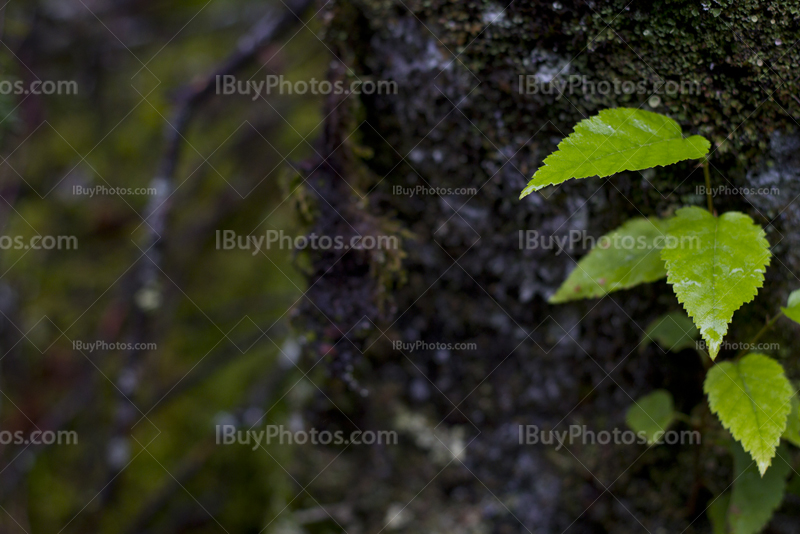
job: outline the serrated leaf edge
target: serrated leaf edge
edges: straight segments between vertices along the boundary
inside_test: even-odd
[[[780,437],[774,446],[770,446],[763,438],[759,432],[758,436],[760,441],[768,447],[772,451],[772,455],[769,460],[762,468],[762,463],[753,456],[752,452],[746,449],[745,450],[757,464],[760,473],[762,477],[772,463],[772,459],[775,457],[778,446],[779,447],[782,436],[786,429],[789,413],[787,413],[780,432],[781,436]],[[706,385],[704,381],[704,392],[707,396],[710,409],[717,417],[724,428],[729,431],[734,438],[741,444],[744,449],[745,446],[741,440],[724,420],[719,415],[715,402],[712,401],[712,397],[706,389]],[[782,374],[788,383],[788,380],[785,375],[785,371],[779,362],[765,355],[760,355],[767,358],[780,366]],[[758,408],[750,395],[745,390],[745,394],[748,398],[751,406],[755,405]],[[735,362],[731,361],[721,362],[718,366],[726,363],[737,366],[741,360]],[[733,379],[729,379],[734,386],[739,387]],[[747,356],[749,356],[758,353],[752,353]],[[718,395],[721,398],[725,395]],[[730,377],[726,372],[726,376]],[[754,409],[754,413],[758,413]],[[769,415],[768,419],[772,419]]]
[[[706,329],[700,328],[694,320],[695,316],[686,307],[685,301],[673,290],[676,298],[700,332],[701,336],[706,342],[709,348],[709,355],[713,362],[718,354],[722,340],[716,343],[712,343],[704,335]],[[746,300],[741,303],[739,307],[732,311],[730,317],[726,321],[722,335],[722,339],[728,333],[729,326],[732,321],[734,313],[739,310],[743,306],[753,301],[757,295],[759,289],[763,288],[765,277],[765,272],[760,272],[758,284],[754,286],[752,295]],[[770,265],[772,257],[772,253],[769,249],[769,243],[766,239],[766,234],[763,228],[759,226],[760,231],[759,238],[765,241],[766,245],[766,261],[764,264],[764,269]],[[672,286],[675,284],[675,280],[671,278],[670,271],[671,269],[670,260],[665,259],[662,255],[667,272],[667,283]],[[749,216],[748,217],[754,225],[758,226]],[[722,215],[729,213],[742,213],[740,212],[727,212]],[[733,288],[728,288],[729,293]],[[714,216],[715,220],[720,217]]]
[[[577,128],[582,124],[596,118],[601,118],[604,113],[627,109],[635,111],[642,111],[637,108],[618,107],[600,110],[597,114],[579,121],[574,127],[572,132],[562,139],[558,144],[555,151],[549,154],[543,161],[519,196],[519,200],[536,191],[552,185],[558,185],[572,179],[581,179],[596,176],[601,178],[611,176],[620,172],[642,170],[657,167],[663,167],[691,159],[699,159],[705,156],[710,148],[711,142],[701,135],[691,135],[683,138],[683,130],[678,122],[670,117],[659,113],[652,112],[670,121],[677,127],[680,137],[665,139],[631,148],[609,153],[593,159],[587,158],[575,168],[577,169],[585,163],[599,160],[607,156],[633,151],[637,151],[660,144],[678,140],[695,142],[700,141],[705,147],[703,154],[695,158],[680,158],[639,168],[624,169],[610,174],[588,174],[584,176],[572,176],[557,184],[552,183],[537,185],[533,183],[540,172],[549,167],[548,160],[552,161],[561,150],[566,147],[571,136],[576,134],[581,135]]]

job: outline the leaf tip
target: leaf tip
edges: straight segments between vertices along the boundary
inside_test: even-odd
[[[770,467],[771,463],[771,458],[768,460],[764,460],[762,459],[756,460],[759,472],[761,477],[763,478],[768,468]]]
[[[532,181],[524,188],[519,197],[520,200],[538,189],[533,185]]]
[[[691,143],[701,153],[698,157],[698,159],[707,155],[711,145],[709,140],[704,137],[700,135],[693,135],[686,140]]]

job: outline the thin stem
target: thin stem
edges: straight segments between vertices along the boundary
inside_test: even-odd
[[[674,412],[674,416],[676,420],[681,421],[689,425],[694,427],[696,425],[691,418],[691,417],[686,414],[685,414],[678,412]]]
[[[762,328],[752,339],[748,344],[748,347],[753,346],[775,323],[783,314],[783,310],[777,314],[765,324]],[[750,348],[742,348],[736,356],[737,359],[744,355]]]
[[[700,348],[696,347],[695,349],[701,361],[701,363],[706,371],[712,367],[714,363],[709,354],[704,350]]]
[[[706,194],[708,207],[708,211],[713,214],[714,213],[712,196],[711,191],[711,185],[708,159],[706,159],[703,164],[704,178],[705,176]]]

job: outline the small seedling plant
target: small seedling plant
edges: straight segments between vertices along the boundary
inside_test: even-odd
[[[596,246],[584,256],[550,300],[551,304],[599,296],[666,278],[686,313],[677,311],[657,319],[647,330],[644,336],[674,351],[692,347],[699,351],[707,369],[704,386],[710,409],[736,441],[731,443],[735,478],[731,490],[715,497],[708,513],[716,532],[742,534],[759,533],[781,502],[791,468],[781,439],[800,447],[800,415],[794,389],[779,362],[765,354],[741,352],[729,361],[715,362],[735,311],[753,300],[764,283],[764,274],[772,256],[763,229],[744,212],[715,213],[712,200],[708,164],[709,141],[700,135],[685,137],[678,122],[660,114],[632,108],[613,108],[581,121],[545,160],[519,198],[574,178],[605,177],[624,171],[637,171],[687,160],[702,160],[707,192],[707,209],[695,206],[680,208],[669,218],[634,218],[599,239]],[[674,412],[672,396],[666,390],[658,390],[636,401],[627,413],[626,422],[635,431],[644,433],[653,445],[672,423],[687,416]],[[800,324],[800,289],[789,296],[787,305],[751,341],[751,347],[782,315]],[[708,352],[693,341],[699,334]]]

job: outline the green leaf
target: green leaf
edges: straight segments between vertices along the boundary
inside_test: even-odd
[[[649,445],[658,442],[675,419],[675,413],[672,395],[667,390],[656,390],[636,401],[628,410],[626,416],[626,423],[636,433],[644,433]]]
[[[601,111],[596,115],[577,124],[573,132],[558,145],[558,150],[547,157],[522,193],[520,198],[549,185],[559,184],[571,178],[583,178],[593,176],[605,177],[626,170],[639,170],[668,165],[684,160],[701,158],[709,151],[710,142],[701,136],[683,138],[680,125],[668,117],[652,112],[631,108],[616,108]]]
[[[791,400],[791,410],[787,421],[787,425],[782,437],[794,445],[800,448],[800,401],[795,394]]]
[[[729,534],[729,531],[727,523],[727,517],[731,495],[729,491],[721,495],[712,501],[707,510],[707,515],[712,526],[712,534]]]
[[[750,454],[757,463],[762,476],[768,468],[787,424],[787,418],[791,409],[790,401],[793,395],[793,390],[780,363],[762,354],[750,354],[736,362],[721,362],[710,369],[705,379],[704,390],[708,397],[711,411],[717,415],[722,423]]]
[[[787,307],[781,309],[784,314],[785,315],[792,320],[800,324],[800,290],[794,290],[789,296],[787,304]]]
[[[738,444],[734,444],[734,479],[728,511],[728,523],[733,534],[755,534],[761,531],[767,524],[775,511],[780,505],[783,500],[786,484],[786,479],[791,470],[789,465],[783,458],[788,458],[788,452],[784,446],[779,449],[780,459],[776,461],[774,466],[761,476],[752,460],[742,449]]]
[[[663,315],[652,322],[648,327],[642,340],[640,347],[640,351],[644,349],[651,341],[655,341],[662,347],[668,350],[676,353],[695,346],[695,340],[699,334],[692,320],[683,311],[676,311]]]
[[[755,224],[749,216],[736,212],[729,212],[717,217],[698,207],[681,208],[670,221],[667,240],[661,254],[665,261],[668,276],[667,280],[688,313],[692,317],[708,347],[712,360],[717,356],[723,337],[726,333],[734,312],[743,304],[752,300],[763,283],[765,269],[769,262],[771,254],[762,228]]]
[[[645,282],[655,281],[667,275],[660,254],[661,248],[666,236],[667,221],[658,219],[633,218],[620,227],[598,239],[595,247],[580,260],[567,279],[550,299],[550,303],[561,303],[572,300],[601,297],[611,292],[629,288]]]

